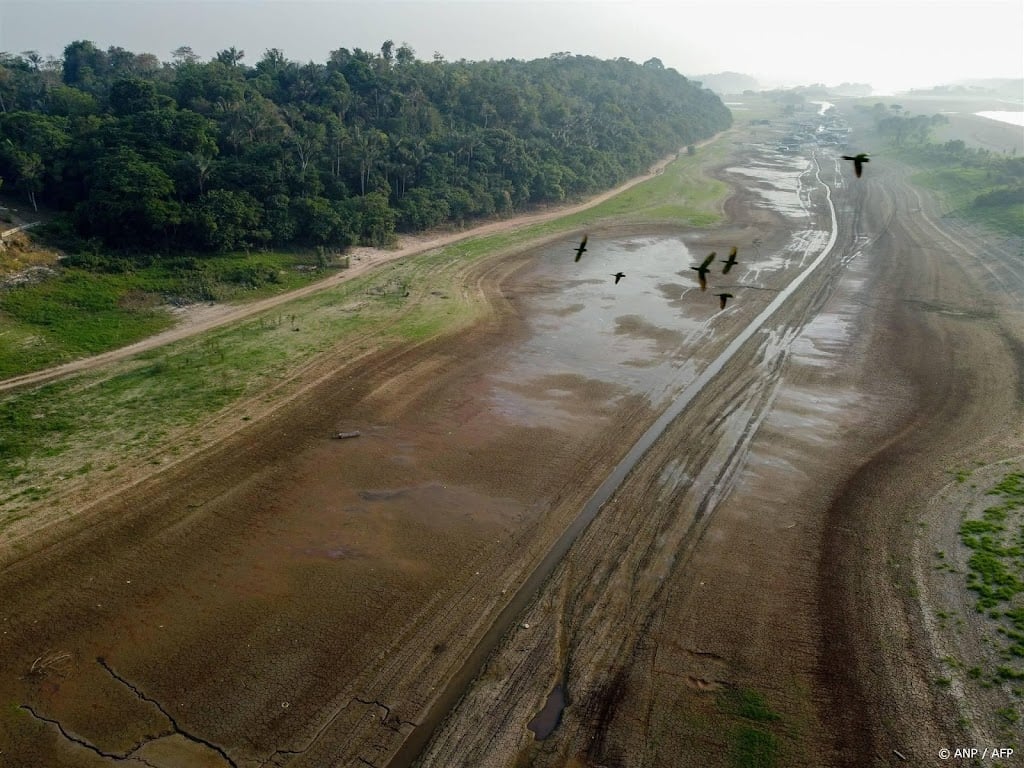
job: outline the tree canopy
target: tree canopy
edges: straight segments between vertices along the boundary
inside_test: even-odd
[[[255,245],[385,244],[395,233],[510,212],[599,191],[643,170],[655,159],[728,128],[732,115],[717,96],[652,58],[640,65],[627,59],[605,60],[562,53],[534,61],[419,61],[410,47],[388,40],[378,53],[340,48],[323,63],[300,64],[271,48],[249,67],[245,52],[231,46],[204,63],[187,45],[174,51],[169,64],[113,46],[104,51],[88,40],[71,42],[60,59],[0,53],[0,175],[17,191],[60,211],[80,238],[98,238],[111,248],[216,251]]]

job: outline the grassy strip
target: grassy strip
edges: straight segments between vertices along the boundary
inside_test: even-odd
[[[885,146],[885,153],[906,163],[918,171],[910,181],[932,191],[945,209],[944,214],[979,224],[998,233],[1024,238],[1024,160],[1004,150],[1020,140],[1020,127],[966,115],[956,115],[949,121],[929,124],[922,135],[915,135],[911,124],[925,115],[900,118],[889,113],[880,116],[855,107],[849,114],[852,124],[864,128],[863,140]],[[909,107],[918,108],[973,111],[980,105],[956,99],[912,101]],[[893,120],[903,120],[907,132],[903,141],[895,140]],[[977,148],[978,136],[986,136],[985,148]],[[876,100],[860,100],[860,106]],[[994,152],[989,147],[1004,147]]]
[[[476,302],[446,294],[460,262],[435,253],[352,280],[332,290],[299,300],[246,321],[136,356],[105,369],[30,390],[13,392],[0,399],[0,528],[26,515],[34,502],[58,496],[67,483],[123,468],[125,464],[160,463],[171,457],[162,446],[243,398],[260,396],[292,378],[304,364],[360,334],[367,334],[365,345],[403,343],[471,323],[481,308]],[[404,294],[410,287],[424,298],[410,305]]]
[[[0,379],[10,377],[124,346],[170,327],[175,321],[165,307],[166,299],[235,301],[251,300],[293,289],[323,275],[315,270],[313,257],[288,254],[261,254],[249,256],[233,255],[212,259],[173,259],[142,266],[105,260],[100,271],[82,266],[60,267],[57,276],[38,283],[0,290]]]
[[[998,666],[992,682],[1024,680],[1024,608],[1021,603],[1024,592],[1024,473],[1011,473],[987,493],[1001,498],[1001,503],[985,508],[979,518],[964,521],[960,528],[961,541],[971,552],[968,561],[967,587],[977,594],[976,610],[986,615],[995,622],[997,632],[1007,640],[999,652],[1005,663]]]
[[[1021,160],[994,154],[955,148],[953,142],[941,145],[930,142],[900,145],[888,142],[888,152],[918,170],[910,179],[913,183],[933,192],[945,209],[945,215],[953,216],[982,225],[997,232],[1024,238],[1024,190],[1021,186]],[[876,141],[885,141],[884,137],[875,134]]]
[[[70,269],[43,283],[7,290],[0,293],[0,309],[4,322],[0,337],[0,377],[10,377],[72,358],[93,354],[128,344],[170,326],[173,320],[167,312],[156,309],[154,299],[140,291],[138,280],[124,276],[93,274],[80,269]]]
[[[978,200],[984,196],[1002,190],[1002,186],[992,184],[990,172],[983,168],[973,167],[938,167],[922,171],[912,176],[911,181],[936,193],[947,210],[948,214],[962,218],[1010,235],[1024,236],[1024,199],[1009,199],[1004,202],[985,204]],[[905,158],[919,167],[923,163],[911,153]]]

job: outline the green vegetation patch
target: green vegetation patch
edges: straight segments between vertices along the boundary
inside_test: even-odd
[[[960,527],[961,542],[971,551],[968,561],[967,587],[977,594],[976,609],[995,622],[998,633],[1006,639],[1001,655],[1008,663],[999,667],[997,677],[1002,680],[1024,680],[1024,473],[1018,472],[1007,475],[987,493],[1000,498],[1000,503],[983,509],[979,518],[965,520]]]
[[[128,344],[168,327],[173,322],[167,313],[154,307],[154,302],[141,292],[138,281],[129,276],[90,273],[79,269],[67,269],[52,279],[32,285],[0,291],[0,314],[5,322],[0,333],[0,377],[8,377],[76,357],[93,354]]]
[[[709,227],[721,222],[720,204],[728,194],[728,185],[705,175],[704,170],[711,163],[723,161],[729,150],[729,141],[720,141],[696,149],[694,155],[681,154],[660,173],[587,212],[595,218],[614,218],[627,216],[632,220],[647,222],[674,221],[686,227]]]
[[[953,167],[926,170],[916,174],[911,178],[914,183],[937,192],[948,208],[948,213],[1013,235],[1024,236],[1024,188],[1018,180],[1015,187],[999,182],[999,178],[990,168],[966,167]]]
[[[778,735],[775,731],[779,726],[781,719],[779,715],[771,710],[759,692],[748,689],[737,688],[724,691],[719,695],[719,709],[737,721],[729,730],[729,763],[732,768],[771,768],[780,764],[780,744]]]
[[[479,315],[481,304],[449,292],[457,271],[465,268],[466,261],[442,250],[398,262],[308,297],[298,299],[250,319],[141,354],[103,369],[40,387],[0,394],[0,530],[41,499],[42,489],[58,489],[65,479],[86,477],[127,462],[160,461],[167,438],[211,419],[239,400],[264,394],[279,386],[287,386],[297,370],[341,344],[365,335],[368,345],[416,340],[470,324]],[[406,293],[416,291],[422,300],[410,306]]]
[[[74,415],[64,408],[60,398],[54,398],[51,393],[40,390],[33,390],[21,396],[0,399],[0,480],[14,479],[24,471],[29,457],[38,452],[53,455],[60,452],[64,437],[75,427]]]
[[[939,112],[930,116],[905,113],[901,105],[886,106],[878,101],[872,106],[857,104],[854,109],[862,116],[873,121],[876,139],[888,142],[888,151],[921,171],[911,181],[934,191],[947,208],[947,214],[978,223],[999,232],[1024,237],[1024,157],[1016,156],[1016,151],[994,151],[988,148],[969,147],[963,137],[937,142],[932,139],[936,133],[944,134],[943,138],[968,130],[967,139],[978,131],[1012,133],[1012,126],[999,126],[993,121],[957,119],[958,126],[953,130],[947,117]]]
[[[127,345],[172,326],[174,319],[167,310],[167,302],[226,301],[251,300],[290,290],[324,275],[311,256],[270,253],[247,256],[237,254],[201,259],[188,258],[156,259],[142,266],[114,257],[75,257],[77,265],[61,268],[56,276],[38,283],[0,290],[0,378],[7,378]]]
[[[762,729],[743,726],[735,732],[733,745],[730,755],[730,763],[733,768],[771,768],[777,765],[778,754],[779,750],[777,738],[772,734]]]

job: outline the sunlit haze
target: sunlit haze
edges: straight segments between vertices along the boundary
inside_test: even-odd
[[[730,71],[753,75],[765,86],[851,82],[870,83],[879,93],[985,77],[1024,77],[1024,3],[1016,0],[981,2],[797,0],[778,2],[723,0],[685,3],[438,1],[316,2],[301,0],[210,2],[54,0],[6,0],[0,7],[0,50],[15,53],[30,50],[59,57],[69,41],[86,39],[103,48],[113,45],[170,60],[170,51],[187,44],[204,60],[232,45],[246,52],[245,63],[253,65],[268,48],[280,48],[290,60],[323,62],[337,48],[378,50],[384,40],[409,44],[422,60],[439,53],[448,59],[531,59],[562,51],[605,58],[625,57],[641,62],[654,56],[688,76]]]

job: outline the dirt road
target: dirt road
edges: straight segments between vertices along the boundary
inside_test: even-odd
[[[469,278],[490,300],[489,320],[458,337],[380,353],[345,364],[280,411],[84,516],[90,526],[22,557],[0,573],[0,759],[21,766],[384,766],[407,741],[431,730],[431,713],[451,712],[425,750],[424,765],[729,765],[738,750],[761,750],[782,765],[889,765],[895,750],[921,760],[957,735],[956,708],[935,685],[915,601],[901,576],[919,505],[945,482],[950,465],[973,450],[998,455],[1022,406],[1020,284],[1013,256],[945,232],[894,168],[873,167],[860,182],[830,157],[814,172],[802,161],[751,147],[719,172],[741,191],[727,203],[732,226],[665,242],[626,232],[592,233],[594,272],[574,278],[546,248],[483,264]],[[828,257],[667,428],[542,584],[508,635],[499,633],[480,677],[449,686],[503,610],[615,466],[673,397],[692,383],[823,249],[832,226],[825,184],[836,207],[835,245]],[[725,313],[694,285],[687,261],[661,271],[683,246],[700,252],[739,241],[744,270],[732,280],[737,299]],[[568,703],[544,741],[526,729],[558,682]],[[612,292],[605,265],[629,260],[626,279]],[[331,440],[325,424],[361,431],[357,440]]]

